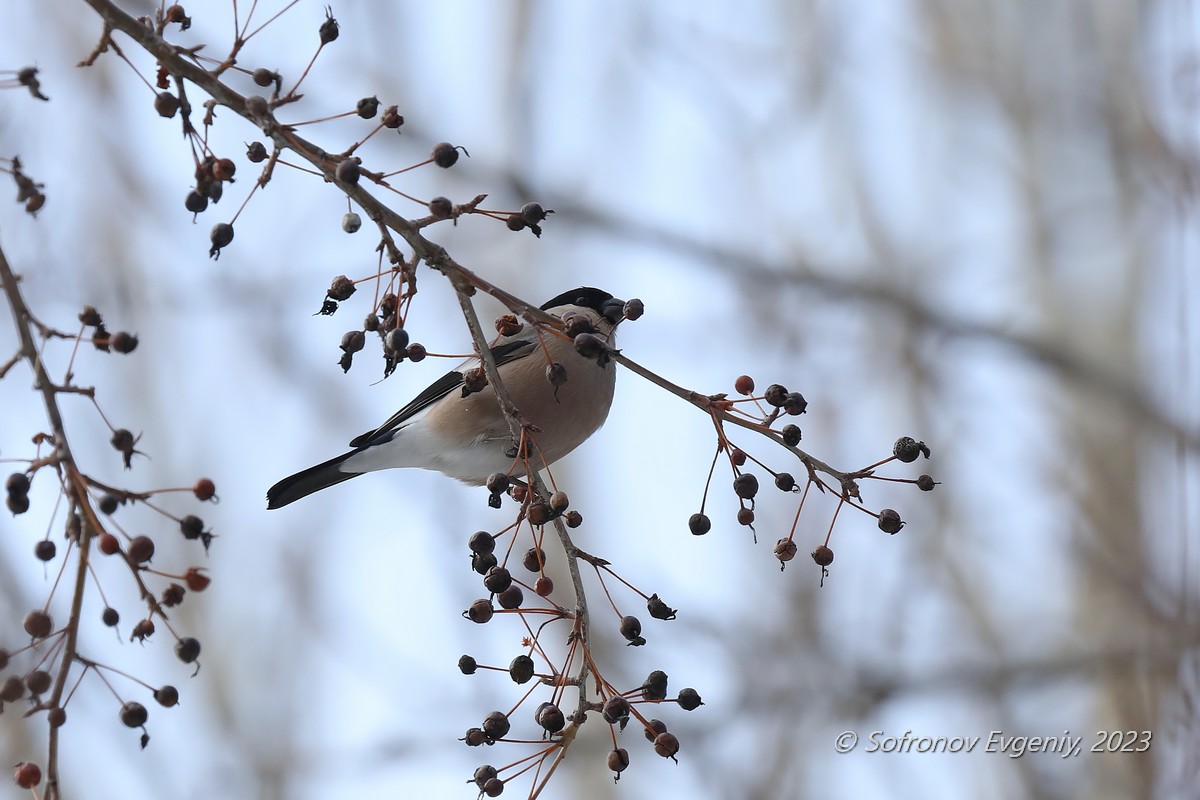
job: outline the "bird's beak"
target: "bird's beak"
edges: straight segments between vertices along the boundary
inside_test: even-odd
[[[605,301],[602,306],[601,313],[614,327],[624,318],[624,309],[625,301],[621,299],[613,297]]]

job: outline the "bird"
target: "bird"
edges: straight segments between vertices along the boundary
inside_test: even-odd
[[[479,357],[471,357],[429,386],[379,426],[349,441],[350,451],[278,481],[267,493],[268,509],[276,509],[362,474],[390,468],[419,468],[437,471],[472,486],[483,485],[494,472],[522,478],[526,471],[522,460],[516,457],[511,428],[490,384],[475,392],[466,388],[467,376],[481,365]],[[530,458],[536,469],[550,465],[570,453],[602,426],[609,412],[615,392],[615,367],[602,347],[599,358],[584,357],[571,339],[525,325],[515,334],[501,337],[490,347],[500,378],[537,448]],[[611,349],[615,344],[615,328],[624,318],[625,302],[602,290],[584,286],[560,294],[539,307],[569,323],[568,330],[589,329]],[[566,373],[556,369],[553,382],[548,367],[559,363]]]

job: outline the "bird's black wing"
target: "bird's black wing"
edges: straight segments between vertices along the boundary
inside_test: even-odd
[[[378,427],[359,436],[350,441],[350,446],[357,448],[367,446],[376,439],[396,430],[406,421],[422,410],[444,397],[464,383],[463,372],[456,370],[452,370],[429,386],[410,402]],[[520,339],[499,344],[491,348],[491,353],[498,367],[529,354],[535,348],[535,342],[528,339]]]

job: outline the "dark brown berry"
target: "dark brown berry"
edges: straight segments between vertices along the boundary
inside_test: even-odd
[[[531,572],[542,572],[546,563],[546,555],[544,550],[538,546],[527,550],[522,559],[522,563],[525,569]]]
[[[647,608],[652,618],[669,621],[675,619],[677,614],[676,610],[671,608],[655,593],[651,595],[647,602]]]
[[[155,632],[155,625],[151,619],[146,618],[138,621],[134,626],[131,632],[130,641],[138,640],[143,641]]]
[[[110,533],[106,532],[100,535],[97,540],[97,545],[100,551],[105,555],[114,555],[120,551],[120,543],[116,536]]]
[[[675,735],[669,732],[663,732],[654,739],[654,748],[656,753],[665,758],[673,758],[678,753],[680,746],[678,739]]]
[[[398,113],[398,107],[394,105],[386,108],[381,118],[381,124],[385,127],[391,129],[396,129],[400,127],[404,124],[404,117]]]
[[[734,386],[736,391],[740,394],[748,396],[753,394],[755,386],[753,378],[748,375],[740,375],[735,381]]]
[[[832,563],[834,556],[833,550],[825,545],[820,545],[812,551],[811,555],[815,563],[823,567],[827,566]]]
[[[114,627],[119,623],[120,617],[119,613],[115,608],[107,607],[102,611],[102,620],[105,625],[109,627]]]
[[[192,213],[197,214],[202,212],[207,209],[208,201],[207,196],[193,189],[189,191],[185,198],[185,209]]]
[[[548,576],[540,576],[535,583],[534,589],[537,594],[542,597],[547,597],[552,594],[554,587],[553,581]]]
[[[893,455],[900,461],[904,463],[910,463],[916,460],[920,454],[920,445],[916,440],[911,437],[906,436],[900,438],[894,443],[893,450]]]
[[[6,499],[6,506],[13,515],[19,515],[28,511],[32,502],[27,494],[9,493]]]
[[[794,478],[790,473],[780,472],[775,477],[774,481],[777,488],[783,491],[791,491],[795,486],[795,482]]]
[[[484,786],[489,780],[496,778],[498,775],[496,768],[490,765],[482,765],[476,769],[473,776],[473,780],[481,790]]]
[[[448,168],[454,165],[457,161],[459,157],[459,148],[447,142],[441,142],[434,146],[432,150],[431,157],[436,165],[443,168]],[[464,148],[462,153],[467,154]]]
[[[161,594],[160,603],[165,607],[169,608],[180,605],[184,601],[185,591],[183,586],[176,583],[172,583],[165,588]]]
[[[341,341],[340,348],[347,353],[355,353],[360,351],[364,348],[366,340],[364,331],[360,330],[353,330],[344,334]]]
[[[807,402],[803,396],[797,392],[792,392],[788,394],[783,406],[785,413],[792,415],[799,415],[805,413],[807,406]]]
[[[482,795],[492,798],[502,795],[505,786],[504,781],[498,778],[492,778],[486,781],[482,789]]]
[[[24,617],[23,626],[26,633],[34,639],[41,639],[49,636],[53,629],[53,621],[49,614],[43,611],[31,611]]]
[[[890,534],[896,534],[905,524],[902,520],[898,512],[893,509],[884,508],[879,513],[878,527],[883,531]]]
[[[493,536],[486,531],[478,531],[469,538],[468,546],[471,552],[478,554],[485,554],[492,553],[495,548],[495,540]]]
[[[782,562],[787,562],[792,560],[798,552],[798,547],[793,539],[788,538],[784,539],[780,539],[776,544],[774,548],[774,553],[778,560]]]
[[[764,393],[764,400],[770,405],[776,407],[781,407],[787,402],[788,392],[784,386],[777,384],[771,384]]]
[[[265,88],[281,80],[279,74],[271,70],[264,68],[258,68],[253,71],[252,76],[252,80],[257,86]]]
[[[356,111],[359,116],[364,119],[369,119],[373,118],[377,115],[380,103],[376,96],[363,98],[358,101],[356,105]]]
[[[591,319],[587,315],[577,312],[568,312],[562,315],[562,320],[565,326],[565,331],[567,335],[573,338],[583,333],[591,333],[595,332],[595,327]]]
[[[199,656],[201,649],[200,641],[193,637],[186,637],[176,642],[174,649],[177,656],[183,663],[194,663]]]
[[[465,654],[458,660],[458,666],[461,672],[465,675],[473,675],[477,669],[477,663],[475,658]]]
[[[93,327],[102,325],[102,317],[95,307],[89,305],[85,305],[84,309],[78,316],[79,320],[83,325]]]
[[[694,710],[703,704],[702,700],[696,689],[688,687],[680,691],[677,700],[680,707],[686,711],[690,711]]]
[[[330,288],[327,291],[327,296],[336,301],[344,301],[354,294],[356,287],[355,283],[345,275],[339,275],[332,280]]]
[[[231,224],[225,222],[221,222],[214,225],[210,234],[211,247],[209,252],[210,256],[215,257],[219,256],[219,251],[230,244],[234,238],[234,230]]]
[[[566,723],[565,716],[561,709],[555,704],[548,702],[543,702],[538,708],[535,713],[535,720],[545,731],[552,734],[560,731],[564,728]]]
[[[406,354],[409,360],[415,363],[421,361],[426,357],[427,353],[425,346],[419,343],[414,343],[409,346],[406,351]]]
[[[711,521],[708,516],[702,513],[694,513],[689,519],[688,526],[692,534],[697,536],[707,534],[711,529]]]
[[[656,737],[667,730],[665,723],[657,719],[650,719],[643,731],[647,741],[653,742]]]
[[[643,301],[637,298],[633,298],[625,302],[622,312],[624,318],[631,321],[635,321],[641,317],[644,313],[644,305]]]
[[[335,176],[337,180],[345,184],[352,185],[357,184],[361,173],[358,160],[354,158],[346,158],[339,162],[335,170]]]
[[[527,518],[532,525],[538,526],[543,525],[550,521],[553,515],[548,505],[538,499],[531,503],[527,511]]]
[[[56,546],[54,542],[49,540],[40,540],[35,546],[35,556],[40,560],[45,562],[53,559],[56,554]]]
[[[783,443],[791,447],[795,447],[801,441],[802,435],[801,429],[797,425],[789,424],[783,427],[781,434]]]
[[[503,591],[512,584],[512,579],[508,569],[498,565],[490,568],[484,576],[484,585],[491,593],[498,593]]]
[[[491,743],[490,739],[481,728],[475,727],[468,730],[462,740],[470,747],[476,747]]]
[[[520,210],[521,216],[527,223],[533,225],[545,220],[549,213],[555,213],[552,211],[547,211],[540,203],[534,202],[524,204]]]
[[[597,335],[590,333],[582,333],[575,337],[573,341],[574,347],[577,353],[585,358],[593,360],[598,360],[607,354],[607,344]]]
[[[253,163],[260,163],[268,158],[268,154],[263,143],[255,140],[247,145],[246,158]]]
[[[195,483],[193,487],[193,493],[196,498],[201,501],[207,501],[215,498],[215,483],[210,479],[206,478],[202,478]]]
[[[641,686],[643,699],[650,700],[663,700],[666,696],[668,681],[668,677],[665,672],[658,670],[653,670]]]
[[[484,370],[481,365],[464,373],[463,384],[463,397],[480,391],[487,385],[488,380]]]
[[[602,711],[603,718],[610,724],[616,724],[628,718],[630,714],[630,704],[626,698],[618,695],[610,698],[603,706]]]
[[[571,510],[563,517],[568,527],[574,529],[582,525],[583,519],[582,514],[576,510]]]
[[[168,685],[164,685],[154,691],[154,698],[162,707],[173,707],[178,703],[179,695],[178,691],[174,686]]]
[[[735,466],[740,467],[744,465],[747,459],[747,454],[739,448],[734,448],[729,453],[730,462]]]
[[[522,605],[524,599],[521,587],[514,582],[496,596],[496,601],[499,606],[504,609],[510,610],[518,608]]]
[[[157,113],[164,118],[171,118],[175,116],[179,109],[180,103],[177,97],[169,91],[164,91],[156,95],[154,106]]]
[[[155,546],[153,540],[146,536],[136,536],[129,544],[127,548],[127,553],[131,561],[136,564],[140,564],[148,562],[152,559],[155,551]]]
[[[755,514],[752,509],[743,507],[738,509],[737,516],[737,521],[739,525],[746,526],[752,526],[755,519]]]
[[[58,707],[50,709],[47,714],[47,721],[50,726],[54,728],[60,727],[66,722],[67,716],[64,708]]]
[[[510,484],[510,479],[505,473],[497,472],[489,475],[486,481],[486,485],[490,493],[497,494],[501,494],[507,489]]]
[[[522,654],[514,658],[510,664],[509,669],[510,678],[517,684],[523,684],[532,679],[535,673],[535,665],[532,659],[527,655]]]
[[[919,489],[923,491],[932,491],[934,487],[939,484],[929,474],[923,474],[916,479],[916,484]]]
[[[135,701],[125,702],[121,709],[120,718],[123,724],[130,728],[141,727],[147,721],[148,713],[145,707],[141,704]]]
[[[630,762],[627,750],[623,748],[616,748],[609,752],[607,758],[607,765],[609,769],[615,773],[621,773],[628,767]]]
[[[4,683],[0,688],[0,701],[11,703],[19,700],[25,696],[26,687],[23,680],[17,676],[11,676],[6,679]]]
[[[484,624],[491,620],[494,613],[494,609],[490,600],[486,599],[480,599],[473,602],[464,615],[467,619],[478,624]]]
[[[33,696],[40,695],[49,690],[53,682],[53,678],[49,672],[44,670],[34,670],[26,677],[25,681],[26,687]]]
[[[319,29],[319,38],[322,46],[330,43],[336,40],[339,35],[339,26],[336,20],[332,15],[331,10],[327,7],[325,20],[321,25]]]
[[[507,716],[502,711],[493,711],[486,716],[481,726],[484,732],[490,739],[495,740],[503,738],[510,731],[510,723]]]
[[[750,473],[744,473],[736,477],[733,483],[734,492],[739,498],[746,499],[753,499],[756,495],[759,488],[759,484],[756,476]]]
[[[384,344],[387,349],[397,353],[405,351],[409,343],[410,339],[408,332],[402,327],[396,327],[389,331],[384,339]]]
[[[110,346],[113,351],[124,354],[127,354],[135,350],[138,344],[138,336],[126,332],[120,331],[112,334],[110,341]]]
[[[215,161],[213,167],[213,177],[220,181],[233,182],[236,171],[236,164],[232,159],[226,158],[220,158]]]
[[[445,219],[450,217],[453,212],[453,204],[449,199],[443,196],[437,196],[430,200],[428,204],[429,211],[432,216],[439,219]]]
[[[565,384],[568,379],[568,375],[566,367],[560,363],[556,362],[546,365],[545,372],[545,377],[548,383],[556,388]]]
[[[270,109],[270,105],[266,99],[259,95],[250,95],[245,98],[245,111],[252,117],[264,117],[269,114]]]
[[[473,570],[481,575],[485,575],[490,569],[498,564],[498,560],[494,553],[478,553],[472,555],[471,565]]]
[[[627,615],[622,618],[620,624],[619,629],[621,634],[627,641],[630,646],[641,646],[647,642],[641,635],[641,624],[639,619],[635,616]]]

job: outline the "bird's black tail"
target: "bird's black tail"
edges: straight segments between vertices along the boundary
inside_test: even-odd
[[[276,509],[287,505],[311,494],[350,479],[362,473],[339,471],[338,466],[357,451],[352,451],[304,470],[281,480],[267,491],[268,509]]]

